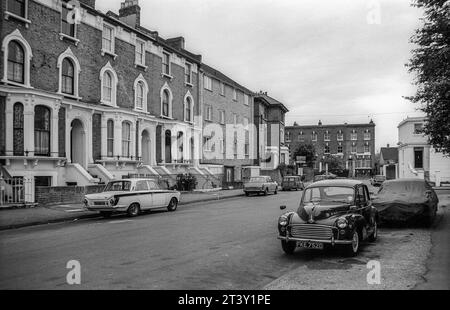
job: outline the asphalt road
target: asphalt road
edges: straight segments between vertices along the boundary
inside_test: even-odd
[[[289,209],[297,209],[300,192],[280,193],[275,196],[245,197],[181,206],[175,213],[155,212],[131,219],[121,216],[103,220],[85,220],[74,223],[55,224],[0,232],[0,289],[241,289],[332,288],[336,289],[359,288],[377,289],[396,288],[406,289],[413,288],[422,283],[431,269],[428,265],[432,246],[432,230],[422,229],[381,229],[379,243],[364,246],[359,256],[351,259],[342,257],[339,251],[324,252],[309,250],[298,250],[294,256],[286,256],[282,251],[277,236],[277,219],[280,214],[279,205],[287,205]],[[373,259],[381,262],[382,284],[369,286],[366,280],[368,270],[366,264]],[[71,285],[66,283],[67,263],[72,260],[80,261],[81,268],[81,285]],[[446,223],[441,213],[439,224]]]

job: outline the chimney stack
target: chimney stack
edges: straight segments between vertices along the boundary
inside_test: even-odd
[[[179,50],[181,49],[185,49],[185,41],[184,37],[180,36],[175,38],[166,39],[167,44],[168,44],[175,48]]]
[[[123,22],[134,28],[141,25],[140,24],[140,15],[141,9],[139,5],[138,0],[125,0],[125,1],[121,3],[121,7],[119,11],[119,19]]]

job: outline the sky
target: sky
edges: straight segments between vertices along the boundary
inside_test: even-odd
[[[256,92],[261,90],[285,104],[290,111],[286,116],[286,126],[296,122],[303,125],[317,124],[320,119],[325,124],[368,123],[372,118],[376,125],[376,149],[389,144],[394,147],[398,142],[397,126],[405,117],[421,116],[417,106],[403,98],[415,93],[414,75],[408,73],[405,65],[410,57],[413,46],[408,40],[421,25],[422,10],[411,6],[411,0],[190,0],[140,0],[141,12],[141,26],[157,31],[161,37],[166,38],[181,36],[185,38],[186,49],[203,57],[203,62],[219,70],[237,82]],[[110,10],[117,13],[123,0],[97,0],[97,9],[103,12]]]

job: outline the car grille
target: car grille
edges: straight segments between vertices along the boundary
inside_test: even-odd
[[[332,239],[333,233],[332,228],[324,226],[311,224],[303,224],[301,225],[295,225],[291,227],[291,236],[295,238],[306,239],[324,240],[328,240]]]
[[[106,201],[94,201],[93,204],[95,206],[108,206],[108,202]]]

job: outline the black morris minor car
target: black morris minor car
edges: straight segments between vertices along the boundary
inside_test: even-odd
[[[347,255],[354,256],[358,254],[361,242],[367,240],[373,243],[378,237],[378,211],[372,204],[367,186],[360,181],[352,180],[324,180],[312,184],[305,189],[297,212],[288,212],[280,216],[278,223],[279,238],[284,252],[292,255],[297,247],[316,249],[323,249],[336,246],[343,247]],[[281,206],[282,211],[287,207]]]

